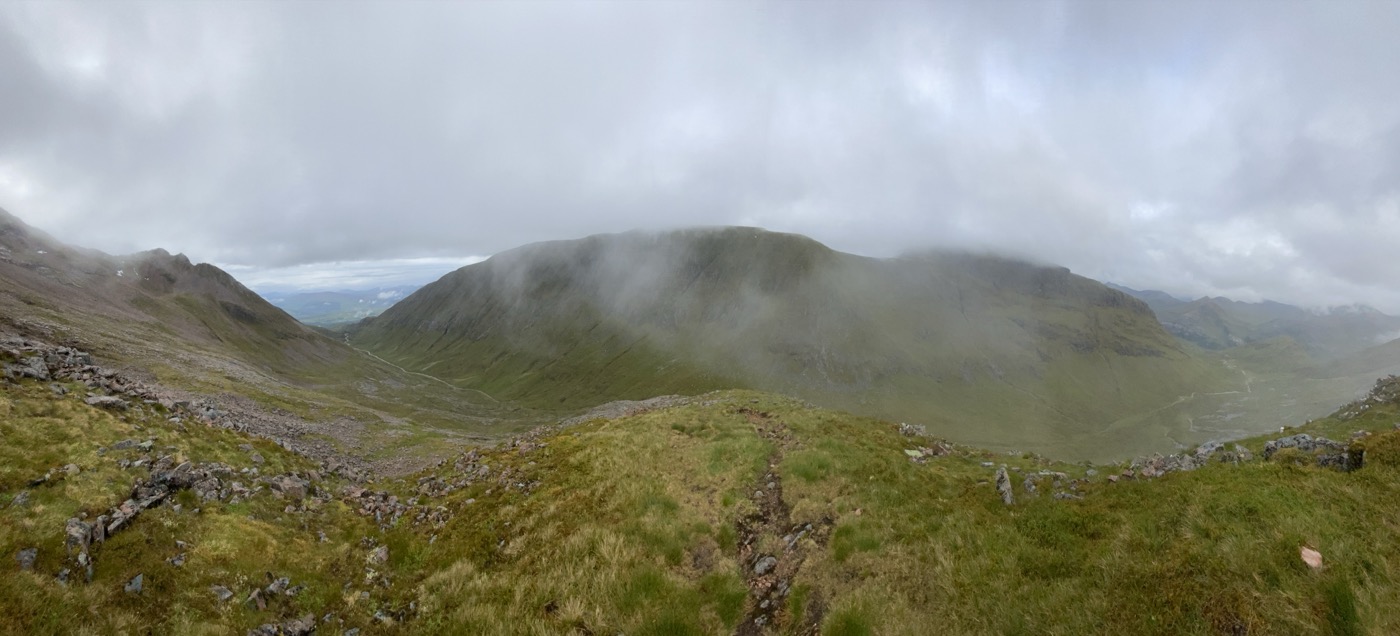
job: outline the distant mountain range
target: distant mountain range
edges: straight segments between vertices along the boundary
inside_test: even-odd
[[[329,327],[355,322],[368,317],[376,316],[421,287],[416,284],[388,287],[380,287],[364,290],[348,290],[293,293],[284,292],[264,294],[264,299],[282,309],[301,322],[309,325]]]
[[[1322,311],[1312,311],[1296,306],[1270,301],[1251,303],[1220,297],[1185,300],[1157,290],[1141,290],[1110,284],[1109,286],[1139,298],[1148,304],[1166,329],[1174,335],[1207,349],[1218,350],[1283,337],[1292,338],[1313,357],[1321,361],[1332,361],[1400,337],[1400,317],[1391,316],[1364,305],[1337,307]]]

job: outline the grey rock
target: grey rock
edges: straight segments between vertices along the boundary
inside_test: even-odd
[[[22,507],[28,504],[30,496],[29,490],[23,490],[13,498],[9,505],[11,507]]]
[[[367,562],[372,565],[382,565],[388,562],[389,555],[388,546],[380,546],[371,551],[367,558]]]
[[[27,548],[19,551],[16,557],[19,567],[23,571],[32,571],[37,558],[38,548]]]
[[[65,547],[70,555],[75,552],[85,552],[92,538],[93,529],[90,525],[75,517],[67,520],[65,530]]]
[[[1009,476],[1005,467],[999,468],[995,479],[996,487],[1005,505],[1012,505],[1014,501],[1013,489]]]
[[[755,575],[761,576],[773,570],[777,564],[777,560],[774,556],[768,555],[769,556],[764,556],[757,561],[753,570]]]
[[[139,594],[143,591],[144,578],[144,574],[138,574],[124,586],[124,591],[129,594]]]
[[[315,618],[313,614],[306,614],[299,618],[290,620],[282,624],[281,628],[284,635],[289,636],[306,636],[315,632],[316,626]]]
[[[1211,441],[1196,448],[1195,455],[1199,458],[1206,458],[1224,449],[1223,443]]]
[[[86,398],[85,403],[90,406],[113,410],[126,410],[128,406],[127,402],[118,397],[110,396],[95,396]],[[113,448],[120,448],[118,446]]]
[[[290,579],[286,577],[282,577],[277,579],[267,586],[264,591],[269,596],[275,596],[280,595],[287,589],[290,584]]]
[[[226,602],[234,596],[234,593],[227,587],[220,585],[213,585],[209,588],[216,597],[219,602]]]

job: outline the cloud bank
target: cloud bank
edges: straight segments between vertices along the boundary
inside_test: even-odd
[[[1278,2],[669,3],[11,3],[0,6],[0,205],[66,241],[118,252],[161,246],[215,262],[269,269],[318,263],[491,254],[526,242],[640,228],[745,224],[807,234],[841,250],[880,256],[933,245],[985,249],[1066,265],[1084,275],[1187,295],[1216,294],[1321,305],[1363,301],[1400,313],[1400,93],[1400,2]]]

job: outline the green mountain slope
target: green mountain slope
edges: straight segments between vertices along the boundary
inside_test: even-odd
[[[821,404],[886,418],[921,422],[947,437],[991,447],[1031,449],[1066,457],[1116,457],[1162,446],[1160,433],[1110,430],[1116,421],[1220,384],[1233,375],[1221,365],[1187,354],[1140,301],[1064,270],[977,255],[934,253],[884,260],[839,253],[804,237],[745,227],[599,236],[523,247],[449,274],[362,325],[352,334],[352,341],[410,369],[528,403],[570,406],[738,386],[790,393]]]

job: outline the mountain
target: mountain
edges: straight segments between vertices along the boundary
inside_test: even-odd
[[[254,293],[223,270],[157,249],[119,257],[64,244],[0,209],[0,325],[17,333],[83,347],[105,365],[126,369],[145,381],[161,383],[183,399],[219,402],[218,412],[232,413],[229,423],[245,426],[254,421],[292,420],[307,433],[279,438],[302,449],[344,445],[364,461],[411,466],[428,458],[408,460],[383,455],[385,449],[417,445],[437,446],[453,436],[493,439],[539,424],[538,414],[502,405],[487,396],[407,373],[308,327]],[[436,431],[432,439],[421,436],[425,427]]]
[[[270,303],[285,311],[302,323],[315,326],[330,327],[356,322],[365,318],[376,316],[420,287],[416,284],[370,289],[293,293],[265,293],[264,298]]]
[[[398,306],[353,334],[495,357],[427,360],[425,371],[471,373],[533,401],[582,401],[605,393],[728,382],[766,383],[817,397],[870,395],[897,407],[901,390],[940,392],[929,425],[891,422],[817,407],[802,399],[748,389],[607,403],[517,435],[501,430],[515,406],[472,404],[477,392],[397,367],[305,328],[219,271],[158,250],[120,258],[64,246],[8,217],[0,217],[0,568],[0,627],[5,633],[296,634],[322,633],[503,634],[882,634],[939,633],[1387,634],[1400,632],[1400,567],[1383,548],[1400,540],[1394,519],[1400,507],[1400,378],[1385,378],[1333,413],[1290,430],[1093,466],[954,443],[930,434],[944,418],[964,418],[948,429],[965,437],[1076,432],[1064,420],[1000,418],[1009,410],[1050,403],[1085,413],[1163,397],[1197,382],[1215,386],[1217,366],[1243,378],[1237,390],[1187,395],[1077,437],[1106,446],[1198,430],[1206,419],[1186,416],[1184,429],[1156,427],[1151,416],[1210,399],[1225,402],[1219,421],[1235,421],[1235,400],[1255,399],[1283,408],[1268,424],[1297,423],[1299,399],[1249,371],[1307,357],[1295,340],[1278,338],[1196,356],[1163,330],[1143,303],[1063,270],[977,255],[933,253],[883,260],[840,254],[804,238],[742,228],[597,237],[523,248],[443,278]],[[1393,342],[1352,360],[1385,360]],[[180,384],[213,388],[194,396]]]
[[[1168,332],[1204,348],[1217,350],[1280,337],[1291,337],[1304,347],[1312,357],[1322,361],[1337,360],[1400,336],[1400,317],[1390,316],[1370,307],[1358,305],[1331,308],[1324,311],[1315,311],[1272,301],[1253,303],[1237,301],[1222,297],[1204,297],[1194,300],[1184,300],[1156,290],[1143,291],[1115,285],[1109,285],[1147,302]]]
[[[599,236],[525,246],[450,273],[355,329],[351,341],[397,364],[503,397],[539,405],[580,406],[611,400],[743,386],[788,393],[825,405],[881,417],[925,423],[934,431],[973,444],[1051,452],[1059,456],[1099,456],[1161,443],[1159,434],[1111,427],[1119,419],[1170,404],[1181,396],[1218,387],[1224,368],[1191,356],[1160,326],[1145,303],[1065,270],[981,255],[931,252],[892,259],[873,259],[837,252],[808,238],[747,227]]]
[[[158,348],[159,342],[175,341],[249,361],[269,371],[287,376],[316,365],[338,364],[355,355],[352,351],[298,323],[213,265],[191,263],[188,258],[158,249],[125,256],[112,256],[96,251],[70,247],[27,225],[7,212],[0,211],[0,307],[9,318],[28,316],[42,320],[49,327],[81,326],[87,334],[108,336],[108,345],[140,356],[137,350]],[[167,338],[151,337],[158,332]]]

